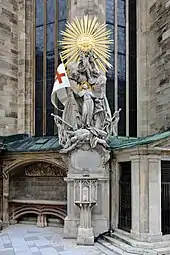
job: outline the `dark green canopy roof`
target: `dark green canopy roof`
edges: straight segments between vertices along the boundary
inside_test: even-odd
[[[56,136],[45,136],[41,137],[29,136],[25,134],[17,134],[19,135],[14,135],[2,137],[0,137],[0,144],[2,144],[6,151],[11,152],[22,152],[41,151],[58,150],[62,148],[59,144],[58,137]],[[110,137],[108,141],[111,150],[129,148],[137,146],[146,145],[166,138],[170,137],[170,131],[165,132],[151,135],[146,137],[137,138],[117,137]]]

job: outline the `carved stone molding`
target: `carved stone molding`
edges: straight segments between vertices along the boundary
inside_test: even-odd
[[[51,176],[55,176],[62,177],[66,176],[66,171],[62,171],[64,170],[60,168],[56,168],[58,167],[51,165],[53,164],[43,163],[35,163],[37,164],[33,164],[25,167],[24,170],[26,176],[49,176],[47,177]]]

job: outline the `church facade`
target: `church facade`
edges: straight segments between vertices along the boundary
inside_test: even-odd
[[[95,236],[108,231],[111,236],[105,236],[99,240],[104,245],[109,242],[118,249],[134,253],[143,254],[144,249],[149,254],[163,254],[169,250],[170,230],[169,204],[170,198],[170,134],[169,129],[170,119],[169,50],[169,25],[170,5],[168,0],[102,0],[91,1],[69,0],[36,0],[8,1],[0,3],[0,153],[0,217],[4,227],[10,224],[30,222],[40,227],[64,225],[65,218],[74,211],[69,198],[73,196],[67,178],[69,168],[66,157],[61,154],[57,136],[57,130],[51,115],[54,111],[50,98],[56,69],[60,62],[60,56],[61,49],[58,43],[61,38],[60,32],[65,29],[66,21],[85,15],[97,16],[100,21],[108,23],[108,28],[113,31],[112,37],[113,41],[111,59],[112,69],[108,71],[106,93],[112,112],[121,108],[120,120],[117,129],[118,136],[109,138],[110,152],[110,158],[107,163],[104,175],[101,174],[100,186],[98,195],[99,203],[92,214],[92,224]],[[73,227],[76,234],[79,223],[77,215]]]

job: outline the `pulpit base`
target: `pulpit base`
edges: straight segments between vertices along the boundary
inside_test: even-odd
[[[77,243],[79,245],[94,245],[94,237],[93,228],[89,228],[85,229],[86,228],[80,228],[79,226],[78,230]]]

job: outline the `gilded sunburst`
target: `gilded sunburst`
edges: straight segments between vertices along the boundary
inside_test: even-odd
[[[110,62],[109,64],[109,60],[111,53],[109,46],[113,43],[110,37],[111,31],[107,29],[107,25],[99,23],[96,17],[90,19],[88,16],[84,16],[84,17],[80,19],[76,18],[71,24],[67,22],[66,26],[66,30],[61,32],[63,36],[61,43],[62,49],[62,55],[63,61],[66,61],[65,65],[67,66],[70,62],[78,61],[79,57],[79,51],[88,52],[92,51],[94,55],[97,66],[104,71],[106,71],[106,67],[112,68]]]

